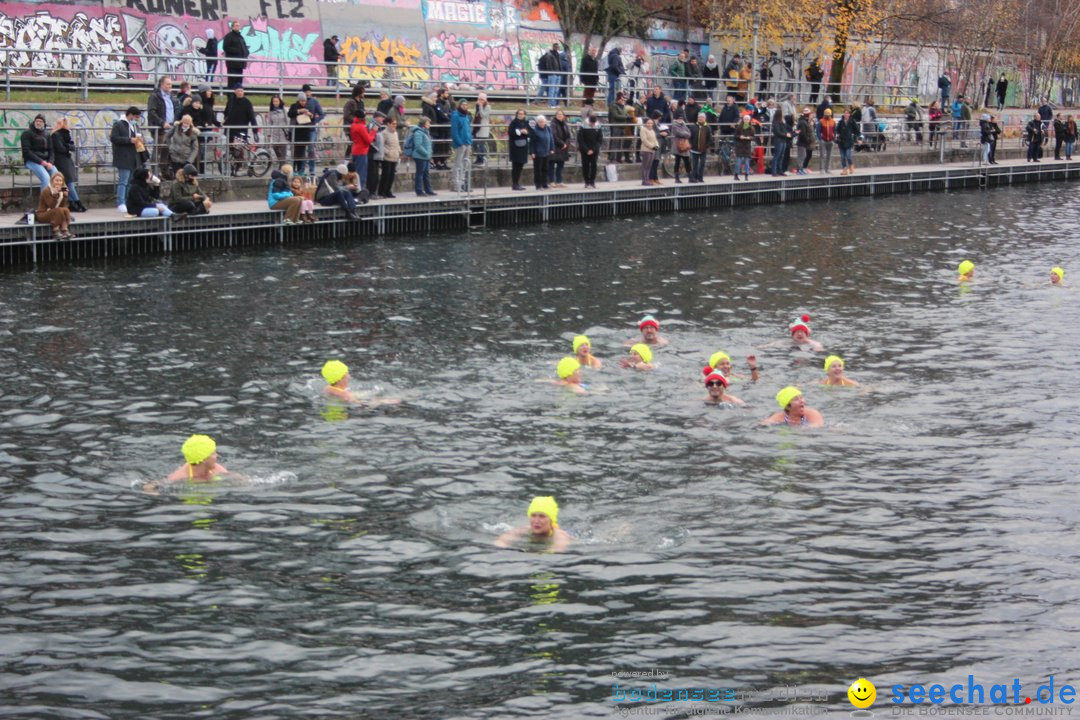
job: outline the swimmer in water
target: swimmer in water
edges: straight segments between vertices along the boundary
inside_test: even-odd
[[[746,376],[732,372],[733,366],[730,356],[720,350],[711,356],[709,361],[709,365],[704,368],[704,374],[708,375],[715,371],[720,373],[727,379],[744,379]],[[756,382],[760,376],[760,369],[755,355],[750,355],[746,357],[748,367],[751,373],[750,378],[752,382]]]
[[[844,373],[844,362],[842,358],[836,355],[831,355],[826,358],[824,365],[824,370],[827,376],[819,382],[824,385],[833,386],[857,387],[860,385],[858,382],[846,377]]]
[[[581,372],[582,366],[577,357],[573,356],[566,356],[559,361],[557,365],[557,371],[558,379],[555,383],[568,389],[578,394],[586,394],[588,391],[582,383]]]
[[[557,526],[559,507],[553,496],[538,496],[533,498],[527,510],[529,525],[521,526],[500,535],[494,543],[497,547],[508,548],[525,539],[535,543],[547,543],[549,552],[561,552],[569,547],[571,537]]]
[[[651,315],[645,315],[639,323],[640,339],[630,339],[624,344],[629,345],[643,343],[649,346],[664,347],[668,345],[668,341],[659,334],[659,322]]]
[[[1050,270],[1050,282],[1054,285],[1062,285],[1065,272],[1063,268],[1055,266]]]
[[[761,422],[765,425],[780,425],[797,426],[820,427],[824,425],[824,419],[820,412],[805,405],[805,400],[801,391],[793,386],[788,386],[779,391],[775,397],[781,410]]]
[[[627,369],[633,369],[641,371],[646,371],[651,370],[655,367],[651,364],[652,356],[652,352],[650,348],[643,343],[638,343],[630,347],[628,355],[620,359],[620,367]]]
[[[729,383],[726,377],[717,371],[712,371],[705,379],[705,384],[708,394],[705,399],[705,403],[715,405],[728,403],[740,406],[745,406],[745,402],[738,398],[725,392]]]
[[[824,347],[821,343],[811,339],[809,326],[810,316],[804,314],[789,326],[791,337],[791,344],[781,341],[774,341],[768,343],[761,347],[782,347],[786,346],[795,349],[806,348],[815,352],[820,352],[824,351]]]
[[[974,263],[969,260],[963,260],[958,266],[958,282],[967,282],[973,280],[975,267]]]
[[[397,398],[385,398],[366,400],[358,397],[348,389],[350,377],[348,366],[337,360],[329,360],[324,365],[321,371],[322,376],[327,382],[324,392],[327,396],[347,402],[370,407],[393,404],[398,404],[402,401]]]
[[[573,350],[581,366],[585,368],[600,369],[602,366],[602,361],[591,354],[591,343],[588,337],[584,335],[578,335],[573,338]]]
[[[186,462],[168,476],[163,482],[168,483],[174,483],[186,481],[196,483],[206,483],[211,482],[224,475],[233,475],[223,465],[219,464],[215,441],[207,435],[196,434],[189,437],[183,444],[181,450]],[[158,483],[150,482],[143,486],[143,491],[152,494],[158,494]]]

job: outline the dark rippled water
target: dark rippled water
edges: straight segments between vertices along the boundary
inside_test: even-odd
[[[1012,682],[1080,682],[1080,561],[1077,487],[1078,293],[1046,284],[1051,264],[1080,278],[1075,185],[1061,185],[554,226],[444,237],[46,268],[0,275],[0,464],[0,716],[46,718],[605,717],[621,714],[612,689],[649,688],[651,681],[612,675],[660,669],[660,687],[739,688],[745,702],[652,706],[677,718],[696,708],[753,707],[776,713],[791,703],[771,698],[797,687],[804,707],[847,714],[846,686],[862,675],[878,685],[877,715],[888,714],[888,688],[897,683]],[[252,480],[148,496],[134,488],[177,467],[180,443],[192,431],[215,435],[223,463]],[[534,494],[554,494],[563,506],[561,525],[578,539],[562,556],[495,550],[493,537],[523,520]],[[821,357],[764,348],[801,311],[812,314],[814,333],[871,392],[819,388]],[[763,380],[732,385],[747,409],[705,407],[700,368],[716,349],[762,357]],[[361,389],[405,399],[385,412],[343,411],[320,398],[318,368],[330,356],[347,360]],[[587,380],[596,393],[578,398],[543,382],[578,332],[587,332],[607,367]],[[652,375],[617,370],[616,358],[645,312],[656,313],[670,342]],[[829,423],[820,432],[760,428],[778,388],[794,381]],[[966,256],[979,268],[970,291],[956,287],[954,268]]]

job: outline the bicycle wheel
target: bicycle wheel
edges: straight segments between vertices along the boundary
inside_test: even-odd
[[[252,176],[257,177],[263,177],[272,168],[273,160],[269,151],[265,149],[259,149],[253,153],[250,162],[250,168]]]

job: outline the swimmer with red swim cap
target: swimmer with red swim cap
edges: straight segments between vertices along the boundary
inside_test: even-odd
[[[641,320],[638,327],[641,334],[640,339],[636,338],[628,340],[625,344],[630,345],[641,343],[654,347],[664,347],[668,345],[668,341],[659,334],[659,322],[651,315],[646,315]]]
[[[719,372],[715,370],[705,377],[705,384],[708,394],[704,401],[707,404],[717,405],[726,403],[741,406],[745,406],[745,402],[738,398],[726,392],[729,382],[727,378]]]
[[[572,539],[570,535],[558,527],[559,506],[552,496],[538,496],[533,498],[527,510],[529,524],[515,528],[499,536],[494,543],[497,547],[506,548],[512,547],[523,540],[527,540],[533,543],[542,543],[547,545],[547,550],[551,552],[560,552],[567,549]]]

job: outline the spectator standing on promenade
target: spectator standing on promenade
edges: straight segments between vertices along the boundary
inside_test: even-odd
[[[596,114],[589,113],[584,121],[580,124],[577,134],[577,144],[581,157],[583,179],[586,188],[594,188],[598,169],[598,159],[603,145],[603,134]]]
[[[1001,74],[996,84],[997,108],[999,111],[1004,109],[1006,96],[1009,83],[1004,73]]]
[[[314,114],[308,106],[308,97],[303,91],[296,95],[296,100],[290,107],[287,113],[289,118],[292,131],[294,165],[297,173],[301,176],[305,176],[305,164],[309,167],[307,176],[314,176],[315,168],[314,146],[315,130],[312,119]],[[362,170],[358,165],[357,170],[362,181],[366,178],[366,165]],[[354,119],[353,128],[357,119],[363,115],[356,115]]]
[[[570,87],[572,83],[572,62],[566,45],[564,44],[559,53],[559,64],[560,73],[559,77],[558,94],[564,106],[568,105],[568,100],[570,92]]]
[[[1077,137],[1077,124],[1071,114],[1066,116],[1064,126],[1065,124],[1064,143],[1066,160],[1072,160],[1072,153]],[[1001,134],[999,129],[998,134]]]
[[[818,104],[815,111],[816,119],[820,121],[824,115],[826,110],[831,110],[832,104],[828,94],[824,93],[822,96],[822,100]]]
[[[276,95],[271,97],[269,107],[263,123],[263,139],[280,164],[288,161],[288,148],[289,144],[288,129],[289,121],[286,108],[281,97]]]
[[[451,139],[453,150],[453,161],[451,181],[451,191],[460,193],[468,190],[470,154],[473,142],[472,133],[472,118],[469,112],[467,100],[459,101],[451,119]]]
[[[451,118],[454,108],[448,88],[443,87],[438,90],[434,107],[436,120],[432,125],[431,132],[434,143],[434,152],[433,165],[434,169],[446,170],[450,169],[447,163],[451,150]]]
[[[742,100],[738,92],[740,73],[742,66],[742,60],[740,55],[736,52],[725,66],[722,74],[728,94],[735,95],[737,102]]]
[[[425,115],[418,120],[418,125],[407,138],[403,152],[413,158],[415,167],[414,174],[414,187],[416,195],[422,197],[436,195],[431,186],[429,169],[431,159],[433,155],[433,142],[429,134],[430,118]]]
[[[808,166],[811,161],[816,143],[816,129],[813,117],[813,110],[809,107],[805,107],[797,124],[795,132],[797,139],[797,159],[798,165],[797,174],[802,175],[809,174]]]
[[[249,49],[240,31],[240,22],[234,20],[230,25],[230,32],[224,37],[223,44],[227,75],[227,88],[232,89],[243,84],[243,75],[247,64],[246,60],[249,56]]]
[[[689,52],[683,48],[669,66],[668,74],[672,79],[674,99],[682,103],[686,100],[689,70],[688,66]]]
[[[724,105],[721,109],[717,119],[721,135],[720,150],[722,162],[730,164],[732,142],[735,134],[735,126],[739,123],[740,113],[733,95],[728,94]],[[738,175],[738,170],[732,166],[733,175]]]
[[[250,129],[258,127],[258,122],[255,111],[250,99],[245,96],[245,91],[242,86],[238,86],[233,89],[234,94],[228,99],[223,115],[224,123],[227,128],[227,138],[231,160],[231,174],[235,175],[241,170],[241,164],[244,154],[239,145],[248,141]],[[254,141],[254,130],[250,136]]]
[[[116,121],[110,130],[110,142],[112,150],[112,165],[117,171],[117,192],[116,197],[117,211],[123,214],[128,212],[126,202],[133,172],[142,164],[135,144],[136,140],[142,140],[137,123],[143,111],[132,105],[127,110],[124,118]]]
[[[643,92],[649,81],[650,68],[643,54],[639,53],[626,69],[626,82],[624,88],[628,101],[632,100],[637,92]]]
[[[336,34],[324,40],[323,47],[324,62],[328,64],[326,65],[327,85],[330,87],[335,87],[338,81],[337,64],[341,55],[339,44],[339,39]]]
[[[190,215],[198,215],[207,214],[212,206],[211,199],[203,193],[198,181],[198,173],[196,167],[192,164],[187,164],[177,171],[175,175],[175,180],[170,186],[167,197],[169,210],[175,213]]]
[[[740,121],[734,129],[734,144],[735,162],[734,177],[737,182],[740,169],[744,176],[744,180],[748,182],[753,144],[757,136],[757,128],[754,124],[750,112],[745,112],[741,117]]]
[[[343,124],[346,134],[347,134],[352,124],[353,119],[358,113],[366,110],[364,100],[366,88],[364,81],[360,81],[354,85],[351,91],[350,99],[346,101],[343,107]]]
[[[1063,114],[1057,113],[1054,117],[1052,122],[1053,126],[1055,143],[1054,150],[1054,160],[1061,160],[1061,151],[1064,141],[1064,135],[1065,131]]]
[[[349,135],[352,142],[351,153],[354,170],[357,174],[360,190],[364,189],[367,182],[369,155],[371,146],[375,139],[376,135],[366,122],[366,113],[362,111],[353,116],[350,128]],[[369,193],[374,192],[371,188],[367,188]]]
[[[50,139],[46,124],[45,116],[39,113],[34,118],[28,128],[21,133],[20,140],[21,153],[24,165],[39,181],[39,189],[44,191],[49,185],[49,178],[57,172],[50,158]]]
[[[692,172],[690,162],[690,157],[692,145],[691,140],[692,133],[685,120],[685,116],[680,111],[675,117],[670,127],[670,132],[672,140],[672,150],[674,157],[674,178],[676,185],[681,183],[679,171],[681,164],[685,166],[688,179],[692,177]]]
[[[71,135],[69,122],[66,117],[60,117],[56,122],[53,132],[48,136],[50,153],[55,169],[64,176],[68,191],[69,205],[70,210],[74,212],[86,212],[86,208],[79,200],[77,189],[77,169],[74,161],[75,145]]]
[[[172,94],[172,80],[168,77],[163,77],[158,80],[156,90],[148,96],[147,107],[147,122],[153,133],[155,164],[158,172],[164,176],[171,177],[168,161],[168,152],[166,136],[174,123],[178,121],[181,109]]]
[[[809,84],[809,102],[811,105],[816,104],[820,88],[821,82],[824,76],[823,70],[819,62],[818,58],[814,58],[805,71],[805,76]]]
[[[194,127],[191,115],[185,115],[166,133],[165,140],[170,171],[168,177],[173,177],[176,171],[187,165],[197,162],[199,155],[199,130]]]
[[[951,87],[952,83],[946,71],[943,71],[938,79],[937,84],[940,94],[941,107],[946,108],[950,106]]]
[[[182,81],[179,85],[179,89],[176,95],[176,103],[182,112],[183,108],[191,102],[191,84],[186,81]]]
[[[905,110],[905,119],[908,132],[912,135],[915,142],[920,145],[922,144],[922,112],[917,99],[913,98]]]
[[[1027,151],[1026,162],[1040,162],[1040,158],[1042,154],[1042,147],[1044,140],[1043,122],[1039,114],[1035,113],[1033,117],[1026,126],[1024,141],[1027,146]]]
[[[821,169],[824,174],[829,174],[831,165],[832,153],[836,138],[836,121],[832,118],[832,109],[826,109],[824,115],[818,123],[817,136],[820,143],[820,165]]]
[[[529,154],[533,161],[534,175],[534,183],[536,190],[544,190],[549,189],[547,174],[548,160],[554,148],[553,138],[545,116],[541,114],[535,118],[535,123],[529,136]]]
[[[370,193],[371,199],[378,199],[377,190],[379,185],[382,166],[385,136],[385,115],[377,110],[372,116],[369,129],[374,135],[368,154],[366,187]]]
[[[763,58],[759,72],[759,85],[758,92],[760,97],[765,97],[768,93],[768,88],[772,75],[769,62],[769,57]]]
[[[875,105],[872,98],[867,98],[866,102],[863,108],[862,121],[862,132],[868,144],[876,150],[880,150],[881,146],[880,138],[881,136],[878,124],[877,113]]]
[[[584,87],[583,96],[583,104],[587,106],[593,106],[596,90],[599,80],[599,70],[596,47],[589,47],[582,57],[579,67],[579,79]]]
[[[474,164],[478,166],[484,165],[491,133],[491,107],[487,99],[487,94],[481,91],[478,96],[472,120],[473,152],[475,159]]]
[[[392,91],[402,87],[400,66],[396,62],[392,56],[385,56],[384,61],[383,82],[386,87]]]
[[[960,148],[967,148],[966,138],[969,131],[972,118],[970,106],[964,95],[959,95],[960,107],[960,118],[959,123],[961,130],[961,139]]]
[[[980,154],[981,162],[989,164],[993,137],[991,125],[991,116],[987,113],[983,113],[979,119],[979,128]]]
[[[702,183],[704,176],[708,152],[712,145],[713,136],[704,113],[699,113],[691,128],[691,168],[690,183]]]
[[[616,96],[615,103],[608,108],[608,119],[610,132],[609,153],[610,162],[617,163],[629,160],[630,149],[630,139],[633,134],[630,117],[626,104],[626,95],[621,91]]]
[[[771,127],[773,150],[771,176],[784,176],[784,160],[791,137],[791,130],[782,112],[778,110],[774,115]]]
[[[991,106],[991,100],[995,87],[995,82],[992,76],[987,81],[984,102],[984,108],[989,109]]]
[[[39,194],[38,204],[35,213],[35,221],[50,224],[53,237],[59,239],[70,239],[75,237],[69,230],[69,225],[71,220],[68,196],[68,191],[63,173],[57,172],[51,176],[46,186]]]
[[[605,70],[608,84],[607,91],[607,103],[609,107],[615,103],[616,99],[616,95],[619,89],[620,77],[626,74],[621,56],[621,52],[620,48],[616,46],[609,51],[607,58],[607,64]]]
[[[203,47],[199,52],[206,57],[205,66],[205,79],[207,83],[212,83],[216,74],[216,70],[219,54],[219,43],[215,35],[215,30],[209,27],[206,31],[207,39]]]
[[[553,119],[549,124],[553,142],[553,148],[548,160],[547,178],[551,187],[556,188],[565,188],[566,186],[563,182],[564,167],[569,158],[571,139],[571,132],[563,109],[557,110]]]
[[[660,183],[652,179],[652,170],[656,153],[659,148],[659,142],[654,128],[655,124],[653,118],[647,118],[639,131],[641,146],[640,152],[641,160],[641,178],[643,187]]]
[[[317,141],[321,121],[326,118],[326,113],[318,99],[314,94],[312,84],[302,84],[302,90],[308,99],[307,107],[312,113],[312,120],[311,124],[315,127],[315,137],[312,142]],[[317,153],[313,153],[314,158]]]
[[[558,43],[554,43],[551,49],[544,53],[540,58],[537,64],[537,68],[541,85],[540,98],[546,97],[550,107],[555,107],[558,103],[558,96],[559,74],[561,68]]]
[[[393,187],[398,163],[401,157],[401,143],[398,135],[397,120],[391,117],[386,120],[386,128],[384,132],[383,149],[381,165],[380,182],[376,192],[379,197],[391,199],[396,197],[393,193]]]
[[[515,112],[515,118],[508,124],[508,153],[511,166],[512,190],[526,190],[520,183],[520,180],[524,165],[527,163],[529,154],[529,139],[532,133],[532,129],[527,121],[525,111],[520,109]]]
[[[841,175],[851,175],[855,170],[852,153],[859,131],[859,124],[852,118],[850,110],[845,110],[841,120],[836,123],[836,144],[839,151],[842,170]]]
[[[934,147],[935,141],[940,140],[940,126],[943,116],[942,110],[938,105],[936,100],[930,104],[927,111],[928,119],[928,141],[930,146]]]
[[[997,164],[996,159],[996,148],[998,139],[1002,133],[1002,129],[1000,124],[997,120],[996,116],[991,115],[989,123],[991,137],[988,164]]]
[[[1046,97],[1040,98],[1040,105],[1037,112],[1040,119],[1043,125],[1044,143],[1049,141],[1049,132],[1054,113],[1053,110]]]
[[[393,121],[398,131],[399,141],[403,139],[405,135],[406,128],[408,124],[406,116],[406,101],[404,95],[396,95],[393,99],[394,103],[387,115],[387,124]],[[479,94],[484,98],[486,107],[486,96],[483,92]]]
[[[710,104],[718,101],[718,92],[720,73],[720,68],[715,55],[710,54],[704,66],[701,71],[707,100]]]
[[[393,101],[388,90],[384,88],[380,90],[380,99],[376,106],[376,110],[384,115],[388,114],[393,105]]]

